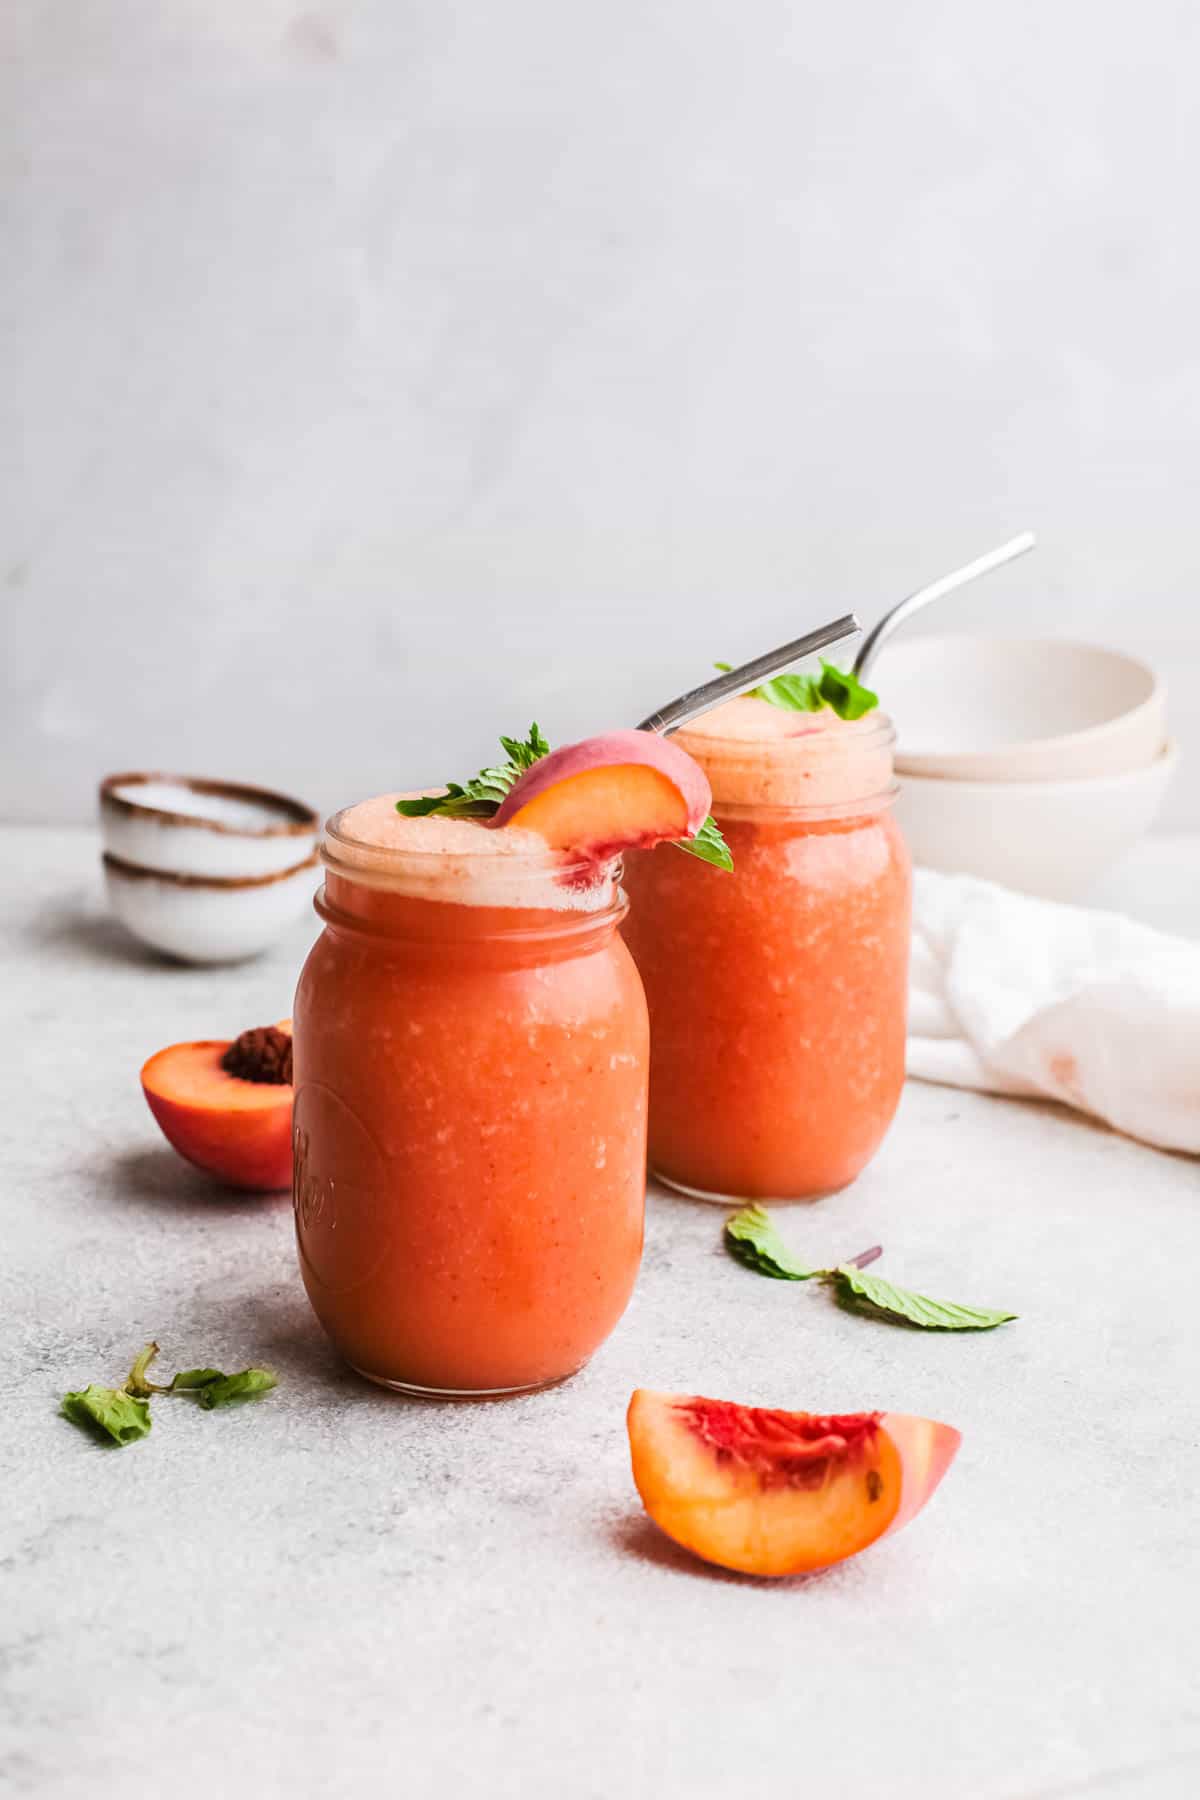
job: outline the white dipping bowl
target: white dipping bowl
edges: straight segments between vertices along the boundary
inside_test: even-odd
[[[898,731],[896,767],[901,774],[984,781],[1066,780],[1123,773],[1147,767],[1159,757],[1167,743],[1166,689],[1150,667],[1125,653],[1070,641],[944,635],[912,638],[887,646],[874,683]]]
[[[319,858],[315,851],[295,868],[253,877],[209,877],[143,868],[106,853],[103,860],[109,898],[113,911],[129,931],[156,950],[189,963],[212,964],[241,961],[260,954],[293,925],[310,904],[319,878]]]
[[[123,863],[161,872],[218,878],[268,876],[295,868],[315,853],[321,828],[318,814],[301,802],[268,790],[223,781],[146,772],[109,775],[99,786],[100,820],[105,852]]]
[[[1178,761],[1178,751],[1170,743],[1151,763],[1125,773],[1057,782],[977,781],[901,776],[896,812],[916,864],[937,870],[975,875],[1024,892],[1058,900],[1079,897],[1149,829],[1159,810]]]

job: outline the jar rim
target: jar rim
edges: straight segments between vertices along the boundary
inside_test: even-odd
[[[807,805],[788,802],[756,801],[714,801],[714,817],[719,821],[750,821],[763,820],[785,824],[791,821],[802,823],[825,820],[847,820],[884,811],[893,805],[900,793],[900,784],[893,781],[887,788],[830,802],[819,802]]]
[[[548,845],[537,851],[519,851],[498,857],[491,851],[403,848],[381,844],[346,833],[343,822],[353,806],[346,806],[329,816],[324,824],[321,848],[322,860],[328,864],[333,858],[327,853],[330,843],[364,854],[370,866],[397,867],[409,862],[416,868],[429,869],[452,861],[480,868],[510,869],[514,872],[549,873],[565,876],[584,875],[590,871],[600,880],[619,863],[619,857],[598,861],[582,856],[573,857]]]
[[[859,720],[788,728],[785,722],[774,735],[739,736],[679,735],[682,746],[697,760],[710,781],[716,818],[758,815],[781,819],[792,813],[799,819],[833,818],[888,804],[895,792],[892,752],[897,732],[888,714],[872,712]],[[810,717],[778,712],[780,721]]]
[[[508,851],[397,847],[354,836],[343,827],[347,807],[328,818],[320,848],[320,860],[333,877],[353,884],[437,902],[478,907],[515,907],[567,915],[600,914],[613,904],[623,868],[619,856],[600,861],[551,848]]]
[[[787,736],[743,736],[705,732],[692,733],[687,725],[683,726],[674,735],[679,738],[694,736],[697,744],[706,749],[710,746],[720,750],[744,752],[799,744],[822,735],[830,751],[847,749],[873,751],[896,744],[897,732],[891,717],[880,709],[874,709],[857,720],[842,722],[849,730],[832,734],[815,731]],[[797,717],[821,715],[796,714]]]

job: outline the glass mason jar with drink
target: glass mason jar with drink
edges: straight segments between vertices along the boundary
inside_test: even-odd
[[[645,983],[651,1018],[650,1164],[657,1176],[683,1191],[708,1199],[810,1198],[836,1191],[852,1181],[876,1151],[894,1115],[903,1085],[911,881],[908,854],[889,810],[894,792],[891,723],[854,683],[844,718],[832,704],[806,711],[748,696],[729,701],[688,724],[673,740],[699,763],[711,783],[714,814],[733,854],[733,874],[656,850],[631,853],[625,874],[632,908],[624,931]]]

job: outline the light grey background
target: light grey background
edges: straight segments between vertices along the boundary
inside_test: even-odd
[[[1196,499],[1200,444],[1200,244],[1195,223],[1200,11],[1191,1],[933,0],[617,0],[570,6],[551,0],[170,0],[76,0],[68,7],[10,0],[0,15],[5,453],[1,524],[0,817],[86,817],[105,768],[155,765],[276,782],[326,806],[383,787],[468,773],[495,737],[536,715],[556,740],[635,718],[702,674],[712,657],[747,654],[852,604],[869,616],[908,587],[1027,525],[1042,534],[1039,554],[958,602],[964,626],[1055,631],[1143,649],[1172,675],[1176,734],[1199,757]],[[1167,822],[1200,824],[1200,786],[1184,769]]]

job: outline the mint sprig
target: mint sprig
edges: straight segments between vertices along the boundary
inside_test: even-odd
[[[856,720],[878,706],[878,696],[859,682],[855,675],[821,658],[821,674],[787,673],[776,676],[747,691],[745,697],[758,699],[784,710],[812,713],[827,709],[834,711],[838,717],[848,721]],[[716,663],[717,670],[727,671],[733,666],[727,663]]]
[[[463,819],[485,819],[493,816],[521,775],[550,751],[551,747],[534,721],[525,740],[501,736],[500,743],[508,758],[506,763],[485,768],[465,784],[447,782],[444,793],[396,801],[396,810],[404,816],[418,817],[435,815]]]
[[[227,1377],[217,1369],[203,1368],[177,1372],[169,1384],[159,1385],[149,1381],[148,1368],[160,1351],[156,1342],[147,1344],[136,1358],[124,1389],[117,1390],[94,1386],[64,1395],[59,1411],[72,1422],[96,1434],[106,1436],[120,1447],[144,1437],[151,1429],[149,1401],[154,1394],[190,1394],[207,1411],[267,1392],[278,1384],[274,1372],[252,1367]]]
[[[504,764],[486,768],[466,783],[447,782],[443,793],[396,801],[396,810],[405,817],[441,816],[462,819],[486,819],[494,816],[521,775],[549,752],[551,747],[535,721],[525,741],[501,735],[500,742],[509,760]],[[694,838],[673,841],[676,847],[727,871],[732,871],[733,859],[719,828],[710,814]]]
[[[864,1272],[864,1265],[881,1254],[877,1247],[845,1262],[827,1268],[809,1268],[793,1256],[766,1209],[753,1204],[726,1219],[724,1237],[727,1250],[737,1260],[761,1275],[788,1280],[818,1279],[835,1289],[840,1302],[865,1314],[877,1314],[923,1329],[951,1331],[988,1330],[1018,1317],[1013,1313],[936,1300]]]

